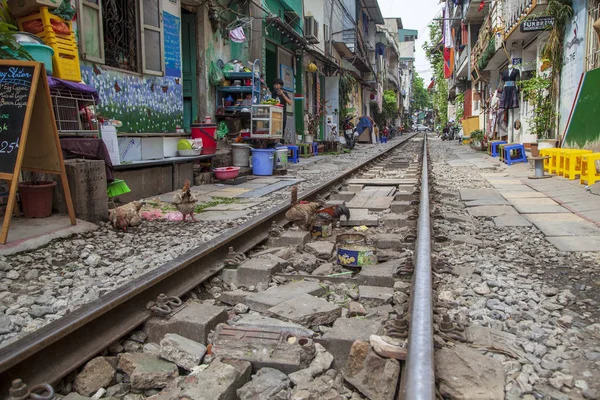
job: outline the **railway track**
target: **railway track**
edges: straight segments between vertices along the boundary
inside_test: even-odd
[[[153,316],[147,306],[161,295],[181,297],[220,272],[232,248],[238,253],[246,253],[266,240],[273,223],[284,226],[289,204],[282,204],[225,235],[203,245],[131,282],[12,344],[0,349],[0,397],[6,396],[13,380],[20,379],[31,386],[43,383],[54,384],[104,350],[110,344],[118,340]],[[408,355],[399,393],[402,399],[434,399],[432,301],[430,254],[429,206],[426,143],[423,139],[423,153],[421,165],[421,182],[417,239],[415,252],[413,284],[411,288],[411,305]],[[393,147],[318,186],[300,195],[300,200],[313,200],[319,195],[327,195],[347,180],[374,163],[381,162],[400,149],[416,135],[406,136]]]

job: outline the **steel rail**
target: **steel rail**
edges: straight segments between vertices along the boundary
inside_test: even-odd
[[[422,168],[420,204],[417,231],[417,240],[415,252],[416,259],[411,292],[411,309],[408,340],[408,349],[406,363],[402,376],[399,399],[406,400],[435,400],[435,382],[434,359],[432,287],[431,254],[431,235],[429,197],[427,144],[427,134],[423,134],[423,145]]]
[[[182,296],[221,270],[223,261],[227,256],[229,247],[233,247],[237,252],[246,252],[266,239],[272,222],[282,223],[286,212],[290,207],[289,203],[282,203],[227,233],[210,241],[143,275],[92,302],[22,338],[15,342],[0,349],[0,398],[7,396],[12,380],[21,379],[28,385],[47,383],[53,384],[106,348],[109,344],[119,339],[147,320],[151,315],[145,305],[163,292],[169,296]],[[335,186],[367,165],[388,154],[412,138],[414,134],[408,135],[385,151],[373,156],[356,166],[301,194],[299,199],[311,199]]]

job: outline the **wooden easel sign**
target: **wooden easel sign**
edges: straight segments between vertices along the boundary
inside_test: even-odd
[[[71,224],[76,225],[76,219],[64,167],[64,163],[45,70],[43,63],[26,61],[0,60],[0,179],[9,181],[9,197],[0,235],[0,244],[6,243],[17,194],[19,177],[22,170],[40,173],[60,175]]]

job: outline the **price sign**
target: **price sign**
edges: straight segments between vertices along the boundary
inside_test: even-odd
[[[19,146],[29,100],[34,72],[34,67],[24,67],[8,66],[2,65],[0,68],[0,172],[12,174],[15,168]]]

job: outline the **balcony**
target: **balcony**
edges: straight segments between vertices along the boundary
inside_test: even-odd
[[[465,47],[459,54],[455,64],[456,68],[455,67],[457,77],[465,77],[467,76],[468,68],[467,69],[468,63],[468,54],[469,52],[467,47]]]
[[[508,42],[510,40],[511,42],[525,40],[537,36],[540,32],[521,32],[520,26],[525,19],[533,15],[543,15],[547,7],[548,0],[508,0],[504,3],[503,10],[503,20],[506,21],[504,29],[504,40]]]
[[[393,73],[388,71],[387,74],[387,80],[391,82],[398,88],[400,87],[398,77]]]
[[[480,29],[478,38],[475,44],[472,48],[470,61],[471,65],[471,72],[477,74],[485,70],[490,70],[498,68],[504,62],[506,62],[506,56],[503,51],[499,51],[502,46],[502,33],[504,30],[504,25],[502,21],[502,3],[498,2],[491,8]],[[479,78],[474,77],[475,82]]]
[[[476,23],[480,23],[484,21],[490,10],[490,6],[491,0],[484,0],[484,6],[480,12],[479,8],[482,1],[471,0],[467,6],[464,18],[467,22]]]
[[[361,72],[372,72],[372,64],[369,59],[370,58],[367,50],[360,30],[354,29],[345,29],[345,30],[335,35],[333,39],[333,46],[338,52],[343,59],[351,59],[353,65]]]

